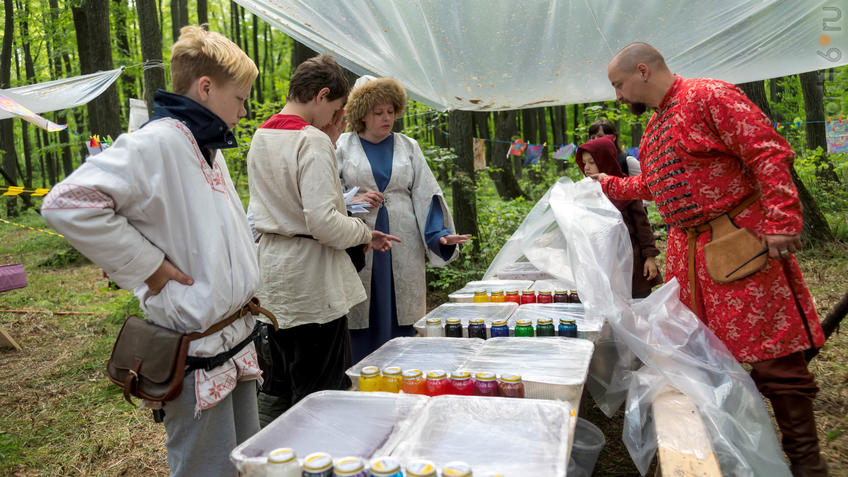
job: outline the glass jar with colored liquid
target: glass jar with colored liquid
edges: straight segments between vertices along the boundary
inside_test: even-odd
[[[551,318],[542,318],[538,319],[535,332],[537,337],[542,337],[555,336],[555,329]]]
[[[469,464],[459,461],[454,461],[446,464],[442,471],[442,477],[473,477],[472,470]]]
[[[332,458],[329,454],[321,452],[316,452],[306,456],[303,464],[302,477],[332,477],[333,471],[333,462]]]
[[[358,457],[343,457],[345,458],[338,459],[334,467],[334,477],[369,477],[369,471],[366,470],[364,461]]]
[[[498,386],[495,374],[490,372],[480,372],[475,375],[473,383],[474,385],[474,396],[498,396]]]
[[[497,303],[501,303],[505,302],[505,298],[504,291],[500,290],[496,291],[492,291],[490,295],[490,302]]]
[[[402,372],[402,392],[410,394],[425,394],[425,381],[420,370],[416,369],[410,369]]]
[[[473,301],[475,303],[487,303],[490,301],[489,298],[487,291],[476,291],[474,292]]]
[[[380,370],[375,366],[367,366],[361,369],[358,381],[360,391],[367,392],[381,391],[381,383]]]
[[[575,320],[560,320],[558,328],[558,336],[577,338],[578,336],[578,329]]]
[[[512,290],[514,291],[506,291],[506,293],[504,297],[504,301],[507,302],[513,302],[517,304],[520,304],[520,298],[519,294],[517,290]]]
[[[516,325],[514,332],[514,336],[519,337],[534,337],[534,332],[531,320],[526,319],[519,319]]]
[[[446,337],[454,337],[459,338],[463,337],[463,333],[461,321],[459,318],[448,318],[446,321],[445,329],[444,329]]]
[[[370,460],[370,477],[404,477],[399,462],[393,458],[387,457],[381,457]]]
[[[279,448],[270,452],[267,458],[267,463],[265,467],[267,477],[301,477],[301,467],[297,459],[294,451],[290,448]]]
[[[449,379],[449,388],[448,393],[458,395],[474,395],[473,382],[471,378],[471,374],[467,371],[453,371]]]
[[[437,477],[437,470],[433,462],[422,459],[417,459],[410,462],[406,465],[406,477]]]
[[[520,375],[514,374],[508,374],[506,375],[502,375],[498,383],[498,392],[499,396],[511,398],[524,398],[525,395],[524,386]]]
[[[468,329],[468,338],[475,338],[486,339],[487,335],[485,321],[481,318],[477,318],[475,319],[469,320]]]
[[[492,321],[490,330],[490,334],[492,338],[499,337],[509,337],[509,328],[506,320],[501,319]]]
[[[523,291],[521,295],[520,304],[521,305],[533,303],[537,303],[537,299],[535,291]]]
[[[537,299],[537,303],[541,303],[546,304],[553,303],[553,297],[550,291],[539,291]]]
[[[397,393],[401,390],[402,384],[402,370],[398,367],[387,367],[382,370],[381,389],[383,392]]]
[[[570,295],[570,303],[581,303],[578,292],[577,290],[571,290]]]
[[[448,381],[446,372],[441,370],[433,370],[429,372],[428,371],[425,383],[425,394],[429,396],[436,396],[448,394]]]
[[[570,303],[569,292],[566,290],[558,290],[554,292],[553,303]]]
[[[444,330],[442,326],[442,322],[440,318],[428,318],[426,321],[426,337],[440,337],[444,336]]]

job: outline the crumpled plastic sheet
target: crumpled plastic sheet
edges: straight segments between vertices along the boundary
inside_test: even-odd
[[[557,303],[553,304],[531,304],[521,305],[509,319],[508,324],[513,331],[515,324],[519,319],[528,319],[532,321],[535,326],[539,318],[551,318],[556,328],[561,320],[574,320],[578,329],[578,337],[590,340],[594,342],[598,339],[602,328],[604,324],[603,318],[596,315],[590,315],[587,317],[582,304],[574,304]]]
[[[488,279],[484,280],[467,282],[461,289],[455,291],[449,295],[449,299],[454,302],[472,302],[474,293],[478,291],[485,291],[489,293],[493,291],[518,291],[520,292],[526,290],[532,286],[533,281],[529,280],[502,280]]]
[[[403,438],[391,452],[392,456],[403,462],[416,458],[430,459],[440,468],[452,460],[462,460],[470,465],[475,475],[500,475],[513,477],[540,476],[564,476],[568,457],[571,411],[571,407],[564,403],[538,400],[498,398],[478,398],[463,396],[439,396],[430,400],[425,408],[408,421]]]
[[[550,291],[553,293],[556,291],[567,291],[576,289],[574,283],[556,279],[540,279],[535,281],[529,289],[536,291]]]
[[[505,280],[551,280],[554,278],[549,274],[540,270],[530,262],[526,261],[519,261],[504,266],[498,270],[496,276],[490,277]],[[568,289],[574,288],[571,283]]]
[[[421,412],[426,405],[427,397],[409,394],[359,393],[332,391],[323,391],[309,395],[256,434],[235,448],[229,457],[243,475],[264,477],[264,465],[270,451],[283,447],[293,448],[300,459],[313,452],[328,452],[335,458],[350,456],[370,457],[374,455],[380,455],[392,435],[398,431],[400,424],[412,414]]]
[[[467,329],[469,320],[479,318],[481,318],[486,322],[487,331],[491,326],[492,321],[501,319],[506,320],[510,318],[518,307],[518,304],[511,302],[503,303],[445,303],[432,310],[426,315],[414,324],[415,329],[423,336],[427,336],[426,329],[426,320],[430,318],[438,318],[442,320],[441,326],[443,330],[448,318],[459,318],[462,324],[464,337],[468,336]]]
[[[587,179],[575,184],[558,184],[552,189],[550,201],[556,220],[567,240],[568,254],[579,283],[585,285],[580,291],[581,299],[588,310],[605,316],[613,329],[617,343],[626,347],[647,366],[654,369],[675,388],[687,395],[696,405],[711,438],[712,445],[724,475],[745,476],[761,475],[778,476],[790,475],[761,397],[752,380],[717,337],[679,300],[679,285],[674,279],[639,303],[630,301],[630,281],[632,261],[623,257],[630,248],[629,237],[617,211],[602,193],[598,183]],[[646,458],[637,441],[625,440],[632,457],[641,463]],[[623,382],[629,385],[629,373],[622,372]],[[627,408],[638,406],[632,402]],[[640,402],[639,409],[647,407]]]

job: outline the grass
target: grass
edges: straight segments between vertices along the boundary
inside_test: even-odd
[[[82,475],[101,476],[124,475],[168,475],[164,427],[152,421],[149,411],[133,409],[104,375],[104,366],[132,295],[127,291],[110,289],[99,268],[74,255],[62,238],[0,224],[0,264],[24,262],[30,286],[0,295],[0,309],[91,312],[87,315],[59,315],[48,313],[0,313],[0,324],[23,346],[23,352],[0,352],[0,475],[30,476],[43,475]],[[818,378],[821,391],[815,405],[819,435],[833,476],[848,476],[848,360],[848,340],[844,333],[834,335],[811,365]],[[802,252],[797,254],[822,318],[848,288],[848,248],[840,243]],[[622,414],[608,420],[590,401],[586,406],[586,417],[605,432],[607,443],[598,460],[595,475],[638,475],[621,440]],[[36,213],[29,212],[15,222],[44,228],[44,223]],[[446,300],[446,292],[430,293],[430,308]]]

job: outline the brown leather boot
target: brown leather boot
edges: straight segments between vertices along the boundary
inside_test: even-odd
[[[770,397],[776,419],[781,432],[781,441],[783,449],[790,461],[792,476],[797,477],[826,477],[828,473],[826,462],[821,458],[813,411],[812,399],[804,396],[794,395],[779,395]]]

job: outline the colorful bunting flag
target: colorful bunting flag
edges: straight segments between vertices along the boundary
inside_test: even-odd
[[[519,138],[513,142],[511,147],[508,152],[509,155],[521,156],[525,150],[527,145],[523,140]]]
[[[542,153],[544,145],[539,145],[529,144],[526,148],[524,163],[525,166],[536,164],[538,163]]]
[[[575,147],[574,144],[568,144],[559,147],[559,148],[555,153],[553,157],[554,159],[563,160],[568,160],[568,158],[574,154]]]
[[[827,151],[829,154],[842,153],[848,152],[848,122],[843,122],[840,117],[840,121],[829,121],[826,125],[826,133]]]

